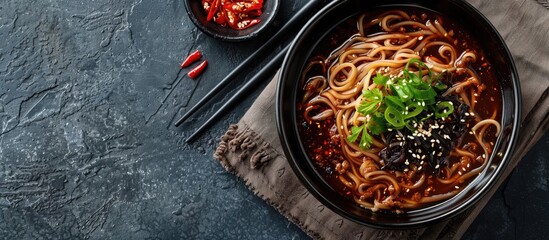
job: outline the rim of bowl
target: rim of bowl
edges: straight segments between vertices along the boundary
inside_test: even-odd
[[[496,60],[506,62],[510,74],[501,82],[502,96],[502,122],[503,128],[494,147],[494,152],[489,160],[491,164],[478,176],[455,196],[432,206],[410,211],[403,214],[390,214],[378,213],[358,207],[355,203],[343,197],[333,190],[323,177],[319,176],[313,162],[309,158],[304,151],[296,124],[296,114],[295,107],[298,83],[305,62],[293,62],[298,56],[306,61],[320,40],[336,26],[348,18],[370,10],[365,6],[385,7],[410,6],[424,8],[447,15],[428,5],[436,3],[426,0],[413,1],[399,0],[393,0],[380,3],[359,3],[361,0],[344,0],[331,2],[315,15],[301,30],[292,43],[285,57],[277,86],[276,100],[276,120],[277,128],[284,152],[292,169],[302,183],[315,198],[336,213],[354,222],[376,228],[391,229],[404,229],[424,227],[457,215],[475,204],[492,188],[507,167],[515,147],[519,129],[521,99],[519,78],[513,58],[502,37],[486,17],[470,4],[462,0],[441,1],[436,4],[457,5],[464,11],[473,16],[480,26],[491,31],[485,34],[495,40],[502,58]],[[347,10],[341,6],[347,6],[350,13],[327,25],[322,23],[327,16],[340,15]],[[297,48],[304,46],[303,39],[312,35],[317,37],[317,43],[308,42],[305,54]],[[320,24],[326,32],[320,37],[313,32]],[[346,208],[339,205],[342,201],[345,204],[354,204],[350,212]],[[490,58],[490,62],[496,62],[495,57],[486,52],[485,55]],[[461,20],[454,19],[464,27],[468,28]],[[294,87],[286,90],[287,83]],[[493,166],[494,161],[498,161],[497,166]],[[503,150],[497,154],[495,150]],[[348,7],[350,3],[354,8]]]
[[[207,35],[217,39],[234,42],[241,42],[256,37],[268,27],[274,20],[278,12],[280,4],[280,0],[264,0],[263,5],[263,11],[259,18],[261,22],[255,26],[246,29],[240,30],[233,29],[229,27],[223,27],[215,23],[206,21],[206,14],[202,10],[201,1],[191,0],[185,0],[185,7],[188,16],[196,27]]]

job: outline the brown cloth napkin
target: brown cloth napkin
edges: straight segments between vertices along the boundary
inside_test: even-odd
[[[516,1],[512,0],[500,0],[495,5],[493,1],[471,0],[469,2],[482,12],[496,27],[505,40],[515,59],[521,82],[522,94],[522,124],[517,146],[510,165],[495,187],[473,208],[449,220],[430,227],[412,230],[380,230],[363,226],[343,218],[324,206],[305,189],[288,164],[283,152],[278,136],[275,121],[275,108],[274,104],[276,83],[276,76],[270,83],[239,122],[231,126],[222,138],[214,156],[226,170],[239,176],[253,192],[273,206],[282,214],[314,238],[327,239],[409,239],[460,238],[499,186],[526,153],[549,128],[549,11],[541,4],[533,0]]]

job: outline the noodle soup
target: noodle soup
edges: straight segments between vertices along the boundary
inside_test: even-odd
[[[490,64],[471,35],[450,19],[422,8],[407,7],[367,13],[343,22],[324,38],[314,51],[302,75],[303,86],[297,104],[298,130],[307,154],[323,177],[335,190],[362,207],[377,211],[403,212],[407,210],[422,208],[453,197],[485,169],[500,130],[501,108],[501,89]]]

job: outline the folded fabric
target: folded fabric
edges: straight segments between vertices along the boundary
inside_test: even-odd
[[[288,219],[300,227],[312,237],[323,239],[375,239],[404,238],[409,239],[460,238],[465,231],[500,185],[527,152],[545,132],[549,126],[549,43],[549,11],[536,1],[530,0],[523,1],[503,0],[495,4],[488,1],[472,0],[470,2],[490,20],[504,38],[515,59],[521,82],[522,94],[522,123],[517,147],[511,163],[495,187],[471,209],[451,219],[426,228],[410,230],[383,230],[366,227],[348,220],[331,211],[310,194],[300,182],[288,164],[283,152],[276,128],[274,99],[276,91],[276,75],[238,123],[230,126],[223,136],[214,156],[223,166],[228,171],[235,174],[244,180],[249,189],[275,208]]]

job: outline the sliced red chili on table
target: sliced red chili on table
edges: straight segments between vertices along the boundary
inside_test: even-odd
[[[187,55],[186,59],[182,62],[180,67],[182,68],[186,67],[199,60],[202,56],[201,52],[198,50],[196,50],[196,51],[192,53],[188,56]]]
[[[198,65],[186,74],[192,79],[194,79],[198,77],[204,70],[207,66],[208,64],[207,60],[204,60],[203,62]]]

